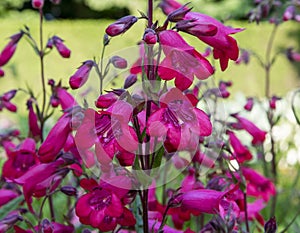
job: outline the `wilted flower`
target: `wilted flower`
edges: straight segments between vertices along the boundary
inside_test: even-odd
[[[127,67],[127,61],[123,58],[119,56],[114,56],[110,58],[110,62],[112,63],[115,68],[124,69]]]
[[[133,24],[137,22],[138,19],[134,16],[129,15],[121,18],[108,26],[105,31],[106,31],[107,34],[112,37],[115,36],[119,35],[127,31]]]
[[[44,4],[44,0],[32,0],[32,7],[36,9],[41,9],[42,8]]]
[[[167,30],[160,33],[159,37],[162,48],[165,55],[166,56],[159,66],[158,71],[160,77],[164,80],[170,80],[175,78],[175,86],[181,90],[185,90],[190,87],[194,79],[194,75],[199,79],[205,79],[214,73],[214,70],[210,63],[199,53],[182,38],[177,32],[171,30]]]
[[[20,40],[24,34],[24,32],[22,31],[18,32],[20,33],[15,34],[10,37],[10,41],[5,47],[2,51],[0,55],[0,67],[5,65],[11,58],[14,54],[17,47],[17,45]]]
[[[70,77],[69,83],[72,89],[77,89],[81,87],[85,84],[88,79],[91,69],[95,66],[95,62],[91,60],[88,60],[84,62],[83,63],[78,69],[75,73],[75,74]]]
[[[69,58],[71,53],[71,51],[67,48],[63,42],[64,42],[61,38],[57,36],[53,36],[52,38],[54,46],[55,46],[60,55],[64,58]]]

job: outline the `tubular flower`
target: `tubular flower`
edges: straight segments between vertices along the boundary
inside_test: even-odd
[[[275,195],[276,191],[275,185],[267,178],[263,176],[254,170],[250,168],[243,167],[242,170],[243,175],[245,178],[247,182],[247,193],[249,196],[262,197],[264,201],[268,201],[271,195]]]
[[[19,194],[12,190],[8,189],[0,189],[0,207],[6,204],[15,198],[19,196]]]
[[[243,162],[247,161],[251,160],[253,156],[252,155],[246,146],[243,145],[233,132],[228,130],[227,133],[229,136],[229,140],[234,152],[234,156],[236,160],[240,163],[245,163]]]
[[[10,102],[12,98],[14,98],[17,92],[17,90],[12,90],[10,91],[9,91],[0,96],[0,111],[4,108],[5,108],[10,111],[12,112],[16,112],[17,111],[17,107],[13,104]]]
[[[209,136],[212,131],[212,125],[206,113],[192,105],[188,98],[179,90],[174,87],[160,98],[160,106],[162,107],[151,115],[148,121],[148,133],[152,136],[160,137],[165,136],[164,145],[168,152],[174,152],[178,150],[196,150],[198,145],[200,136]]]
[[[159,76],[164,80],[170,80],[175,78],[175,86],[181,90],[185,90],[190,87],[193,81],[195,75],[197,78],[202,80],[207,78],[214,73],[214,69],[208,61],[182,38],[177,32],[171,30],[167,30],[160,33],[159,37],[162,48],[165,55],[166,56],[159,66],[158,71]]]
[[[123,101],[117,101],[105,111],[98,113],[91,109],[86,110],[84,119],[81,125],[78,129],[75,137],[75,141],[78,147],[82,149],[87,149],[96,144],[96,153],[99,162],[104,165],[108,165],[112,160],[115,155],[121,164],[125,166],[131,165],[134,159],[134,155],[133,153],[138,147],[137,137],[133,129],[129,124],[132,112],[132,106]]]
[[[32,102],[32,100],[28,100],[27,102],[27,106],[29,113],[28,119],[29,131],[29,135],[35,139],[38,140],[41,138],[42,133],[40,128],[38,124],[38,118],[36,114],[33,109]]]
[[[71,53],[71,51],[67,48],[63,42],[64,42],[61,38],[57,36],[53,36],[52,39],[53,43],[60,55],[64,58],[69,58]]]
[[[78,216],[81,223],[86,224],[99,229],[99,230],[104,232],[114,230],[117,225],[118,224],[122,226],[130,226],[135,225],[136,221],[131,211],[126,208],[122,202],[122,198],[124,198],[128,192],[127,189],[124,193],[124,189],[109,185],[106,183],[97,184],[96,180],[88,180],[84,179],[80,182],[82,187],[88,190],[88,193],[83,195],[79,198],[75,209],[77,217]],[[117,176],[112,178],[129,184],[131,182],[125,177],[119,177]]]
[[[18,32],[20,33],[15,34],[10,37],[10,41],[5,47],[2,51],[0,55],[0,67],[5,65],[11,58],[14,54],[17,47],[18,42],[19,42],[22,37],[24,33],[23,31]]]
[[[26,138],[21,144],[16,147],[12,148],[12,147],[8,148],[5,144],[4,146],[8,157],[8,160],[4,163],[3,168],[3,176],[7,179],[12,180],[21,176],[27,172],[30,168],[38,163],[38,160],[36,154],[36,145],[33,139],[29,138]]]
[[[95,62],[91,60],[88,60],[84,62],[83,63],[78,69],[75,73],[75,74],[70,77],[69,83],[72,89],[77,89],[83,86],[86,82],[87,81],[91,70],[95,64]]]
[[[112,37],[119,35],[127,31],[133,24],[137,22],[138,19],[134,16],[129,15],[124,17],[123,17],[108,26],[105,31],[106,31],[107,34]]]
[[[55,160],[58,154],[62,149],[71,131],[70,122],[70,118],[71,117],[66,114],[62,115],[49,133],[47,137],[40,147],[38,151],[38,153],[40,161],[46,163],[51,162]]]

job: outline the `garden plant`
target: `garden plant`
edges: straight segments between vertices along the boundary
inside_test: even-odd
[[[63,33],[46,38],[44,34],[44,0],[32,0],[32,6],[39,14],[39,34],[35,36],[26,25],[8,39],[0,54],[0,66],[1,88],[8,78],[5,73],[6,66],[17,52],[20,40],[26,40],[33,49],[32,56],[38,56],[40,67],[39,71],[42,89],[37,92],[23,80],[14,90],[1,90],[0,101],[0,111],[18,112],[19,105],[27,105],[27,126],[25,131],[14,128],[0,128],[0,144],[4,153],[0,184],[0,232],[32,233],[111,232],[204,233],[263,232],[267,233],[300,231],[297,219],[299,213],[299,193],[291,193],[290,199],[284,194],[279,167],[280,158],[283,154],[274,133],[285,117],[278,107],[282,102],[289,103],[287,107],[293,114],[294,127],[299,127],[297,90],[289,100],[272,94],[272,70],[279,56],[283,56],[291,62],[300,62],[300,54],[290,47],[278,49],[273,45],[280,26],[288,21],[300,21],[300,1],[255,0],[255,6],[248,15],[250,22],[269,21],[273,29],[270,35],[266,35],[266,51],[253,51],[239,46],[234,34],[243,33],[248,29],[232,27],[209,16],[193,10],[192,3],[181,4],[173,0],[147,1],[147,9],[137,9],[140,14],[123,17],[106,26],[101,49],[94,58],[83,61],[70,77],[54,78],[48,76],[45,67],[49,54],[58,51],[57,63],[71,56],[71,49],[63,38]],[[236,82],[235,77],[230,77],[231,81],[219,80],[220,74],[226,73],[228,66],[247,65],[251,59],[258,62],[265,74],[262,84],[265,88],[264,98],[248,97],[243,105],[230,106],[230,87]],[[107,55],[107,46],[112,47],[142,21],[144,25],[137,37],[136,44]],[[291,191],[297,184],[300,172],[296,172],[294,181],[289,182]],[[286,209],[282,213],[280,197],[285,197]],[[252,119],[254,109],[259,109],[259,119]],[[188,43],[186,36],[197,38],[197,43]],[[206,51],[199,51],[198,43],[207,46]],[[22,96],[22,102],[14,102],[15,95]],[[162,11],[164,16],[155,17],[154,11]],[[114,84],[115,78],[121,81],[119,87]],[[54,4],[61,4],[56,0],[49,0]],[[263,128],[258,122],[265,122]]]

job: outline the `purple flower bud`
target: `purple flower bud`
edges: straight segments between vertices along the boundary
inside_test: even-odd
[[[91,70],[92,68],[95,64],[95,62],[91,60],[88,60],[84,62],[83,63],[78,69],[75,73],[75,74],[70,77],[69,84],[70,85],[72,89],[77,89],[84,85],[87,81]]]
[[[55,46],[60,55],[64,58],[69,58],[71,53],[71,51],[65,46],[63,42],[64,42],[61,38],[57,36],[53,36],[52,38],[54,46]]]
[[[284,14],[283,15],[283,21],[287,21],[293,19],[295,15],[295,6],[288,6],[285,10]]]
[[[44,0],[32,0],[32,7],[36,9],[41,9],[42,8],[44,4]]]
[[[124,83],[124,88],[126,89],[132,86],[137,80],[137,75],[134,74],[130,74],[126,79]]]
[[[111,24],[106,28],[106,32],[109,36],[113,37],[121,34],[126,32],[133,24],[137,22],[137,17],[129,15],[121,18],[115,22]]]
[[[51,79],[48,80],[48,85],[52,86],[52,88],[55,84],[55,80]]]
[[[110,60],[110,61],[113,65],[115,68],[124,69],[127,67],[127,61],[125,59],[118,56],[113,56]]]
[[[254,99],[251,97],[250,97],[246,99],[248,100],[247,101],[245,105],[244,104],[244,109],[247,111],[251,111],[253,107],[254,103]]]
[[[3,71],[0,67],[0,77],[4,77],[5,73],[4,70]]]
[[[276,108],[276,102],[282,98],[276,96],[272,96],[272,97],[269,101],[269,106],[270,108],[275,110]]]
[[[176,26],[175,26],[177,30],[182,31],[197,37],[200,36],[213,36],[217,33],[218,29],[215,25],[206,23],[202,23],[198,22],[197,21],[192,19],[193,20],[182,20],[176,23]]]
[[[16,95],[17,91],[18,90],[12,89],[14,90],[11,90],[3,94],[2,99],[5,101],[9,101]]]
[[[145,31],[143,38],[143,40],[147,43],[145,44],[151,45],[155,44],[157,41],[157,35],[155,31],[153,29],[147,28]]]
[[[65,186],[61,187],[60,191],[69,196],[77,196],[77,189],[75,187],[71,186]]]
[[[46,43],[46,48],[52,49],[53,47],[53,39],[51,38],[49,38],[47,44]]]
[[[167,18],[170,22],[177,22],[184,19],[184,17],[188,12],[192,10],[192,8],[187,8],[186,5],[188,4],[186,4],[176,10],[170,13]]]
[[[11,58],[14,54],[17,47],[17,44],[22,37],[24,33],[23,31],[18,32],[20,33],[15,34],[10,37],[11,40],[10,41],[5,47],[2,51],[0,55],[0,66],[4,66]]]
[[[266,222],[264,227],[265,233],[276,233],[277,227],[276,219],[277,218],[273,217],[271,218]]]

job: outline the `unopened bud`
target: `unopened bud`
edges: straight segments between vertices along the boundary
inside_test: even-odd
[[[124,83],[124,88],[126,89],[130,87],[135,83],[136,83],[137,79],[137,75],[133,74],[130,74],[126,79]]]
[[[41,224],[42,228],[42,232],[45,233],[53,233],[53,226],[49,220],[47,219],[43,219]]]
[[[124,69],[127,67],[127,62],[124,58],[117,56],[113,56],[110,60],[113,65],[115,68]]]
[[[111,92],[103,95],[101,95],[99,96],[95,104],[97,108],[106,108],[110,107],[113,103],[117,101],[117,98],[115,94]]]
[[[187,8],[186,5],[188,4],[186,4],[176,10],[172,12],[167,16],[169,17],[167,17],[170,22],[177,22],[184,19],[185,15],[193,9],[191,8]]]
[[[146,29],[144,34],[143,39],[144,40],[146,44],[151,45],[155,44],[157,41],[157,36],[156,32],[152,29],[148,28],[149,29]]]
[[[247,101],[245,105],[244,104],[244,109],[247,111],[251,111],[253,107],[254,103],[254,99],[251,97],[250,97],[246,99],[248,100]]]
[[[109,25],[106,29],[106,33],[111,37],[119,35],[127,31],[133,24],[137,22],[138,19],[134,16],[129,15],[121,18],[115,22]]]
[[[17,91],[18,90],[12,89],[14,90],[11,90],[3,94],[2,99],[5,101],[9,101],[10,100],[16,95]]]
[[[264,227],[265,233],[276,233],[277,229],[277,226],[276,219],[277,218],[273,217],[266,222]]]
[[[110,40],[108,35],[106,34],[104,34],[103,39],[103,45],[106,46],[109,44]]]
[[[71,186],[64,186],[62,187],[61,187],[60,191],[67,195],[68,196],[77,196],[77,189],[75,187]]]

